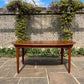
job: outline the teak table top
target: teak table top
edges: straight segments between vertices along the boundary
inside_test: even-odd
[[[58,45],[62,46],[61,45],[63,46],[68,45],[72,45],[76,43],[72,41],[63,41],[59,40],[57,41],[18,41],[12,42],[12,44],[17,45],[34,45],[32,46],[36,45],[38,46],[42,45],[40,46],[44,45],[42,46],[48,45],[52,45],[50,46],[55,45],[53,46]]]

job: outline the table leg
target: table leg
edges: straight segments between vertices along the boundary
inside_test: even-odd
[[[22,64],[24,64],[24,48],[22,48]]]
[[[17,73],[19,73],[19,49],[20,48],[16,47],[16,51],[17,61]]]
[[[63,64],[63,60],[64,50],[65,49],[61,48],[61,64]]]
[[[69,51],[68,62],[68,73],[70,73],[71,61],[71,48],[70,46]]]

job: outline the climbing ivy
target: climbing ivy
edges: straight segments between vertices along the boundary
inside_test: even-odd
[[[31,4],[23,1],[23,2],[20,0],[16,1],[12,1],[6,6],[9,11],[12,11],[17,13],[18,11],[19,15],[18,13],[15,19],[16,21],[16,26],[15,35],[17,36],[17,40],[20,41],[24,40],[28,40],[28,36],[26,30],[27,23],[28,21],[27,17],[31,16],[29,15],[31,14],[35,14],[37,12],[41,12],[42,9],[37,7],[36,9],[32,4]]]
[[[53,12],[57,12],[62,13],[61,18],[61,31],[63,31],[63,35],[61,36],[65,36],[63,38],[63,40],[71,40],[73,34],[72,30],[73,26],[72,27],[73,18],[75,14],[80,12],[84,6],[82,2],[78,0],[70,0],[72,1],[68,0],[62,0],[59,2],[53,2],[52,1],[51,6],[55,11]]]
[[[16,16],[17,25],[16,26],[17,29],[16,29],[15,33],[17,37],[18,41],[25,40],[29,39],[28,38],[28,36],[26,32],[26,28],[27,20],[27,16],[23,15],[24,16]]]

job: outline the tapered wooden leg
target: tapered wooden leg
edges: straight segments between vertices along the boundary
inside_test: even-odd
[[[63,64],[63,60],[64,50],[65,49],[61,48],[61,64]]]
[[[16,51],[17,61],[17,73],[19,73],[19,49],[20,48],[16,47]]]
[[[71,61],[71,48],[70,46],[69,51],[68,62],[68,73],[70,73]]]
[[[24,48],[22,48],[22,64],[24,64]]]

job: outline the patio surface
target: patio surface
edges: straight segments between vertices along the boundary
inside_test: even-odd
[[[67,68],[67,64],[68,60],[65,58],[64,57],[64,62],[65,63],[61,64],[61,59],[59,58],[38,57],[37,59],[37,57],[33,57],[31,58],[25,57],[25,64],[23,67],[21,63],[21,57],[20,60],[20,72],[21,73],[17,74],[16,69],[16,58],[6,58],[2,57],[1,59],[0,57],[0,84],[84,84],[84,57],[72,57],[71,69],[71,73],[69,74],[68,75]]]

